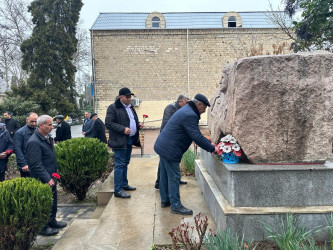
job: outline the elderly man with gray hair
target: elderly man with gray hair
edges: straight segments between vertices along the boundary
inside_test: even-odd
[[[203,94],[197,94],[186,106],[178,110],[170,119],[159,135],[155,143],[154,148],[155,152],[160,156],[160,182],[159,187],[161,199],[161,207],[163,208],[171,206],[171,213],[186,215],[192,215],[193,211],[183,206],[180,199],[179,188],[179,183],[181,176],[180,168],[179,165],[182,157],[193,141],[203,149],[209,152],[216,153],[215,145],[210,143],[210,141],[204,137],[200,131],[199,126],[200,115],[206,111],[207,106],[211,106],[208,100]]]
[[[29,165],[31,177],[35,178],[39,180],[43,183],[46,183],[52,188],[53,200],[52,210],[49,222],[43,229],[41,234],[45,236],[51,236],[56,234],[59,232],[57,229],[67,226],[67,223],[63,222],[56,221],[57,203],[57,193],[56,182],[52,178],[52,174],[57,172],[58,167],[53,142],[53,138],[49,135],[53,127],[53,120],[51,116],[45,115],[41,115],[37,120],[37,125],[38,129],[30,138],[27,145],[28,167]]]

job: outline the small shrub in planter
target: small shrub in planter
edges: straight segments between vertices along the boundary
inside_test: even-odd
[[[88,190],[95,181],[102,176],[107,167],[107,165],[110,155],[106,145],[95,138],[76,138],[64,141],[56,145],[55,149],[56,153],[60,177],[61,175],[60,181],[65,190],[72,193],[80,200],[84,199]]]
[[[195,170],[195,163],[196,155],[192,150],[188,149],[183,155],[181,160],[184,165],[185,166],[187,171],[191,174],[194,174]]]
[[[29,249],[32,245],[37,235],[47,223],[49,221],[52,204],[52,193],[51,189],[47,184],[43,184],[38,180],[30,178],[14,178],[16,179],[0,182],[0,249],[10,250],[11,249]]]

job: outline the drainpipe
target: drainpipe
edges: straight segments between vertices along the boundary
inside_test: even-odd
[[[96,79],[95,70],[95,66],[94,61],[95,63],[94,53],[94,49],[93,36],[93,32],[94,31],[90,30],[91,36],[91,48],[92,64],[92,77],[93,85],[94,89],[93,102],[94,111],[97,112],[98,103],[97,99],[96,90]]]
[[[187,95],[190,99],[190,79],[189,64],[189,29],[186,30],[187,32],[186,44],[187,48],[187,83],[188,91]]]

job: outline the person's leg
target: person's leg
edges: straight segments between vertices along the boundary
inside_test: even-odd
[[[181,178],[181,174],[179,164],[178,162],[172,162],[165,159],[165,166],[168,178],[168,190],[171,206],[173,208],[177,208],[182,207],[182,204],[180,200],[179,187],[179,182]]]
[[[52,191],[53,201],[51,215],[50,220],[51,224],[55,219],[56,221],[57,205],[57,189],[55,184],[53,187],[52,185]]]
[[[155,188],[158,189],[159,189],[160,175],[160,163],[159,161],[157,176],[157,178],[155,182]]]
[[[125,157],[126,159],[126,149],[115,149],[114,151],[113,149],[114,155],[115,166],[114,171],[114,192],[117,193],[123,190],[124,185],[125,185],[124,175],[125,170],[127,167]]]
[[[0,172],[0,182],[1,182],[5,180],[5,172]]]
[[[161,200],[161,203],[164,204],[170,203],[169,193],[168,182],[168,174],[166,169],[165,158],[164,158],[160,156],[160,161],[159,165],[160,169],[160,177],[159,188]]]
[[[131,155],[132,151],[132,139],[129,138],[127,142],[127,145],[125,157],[125,161],[126,167],[124,168],[123,175],[123,181],[124,179],[123,187],[129,186],[128,185],[128,180],[127,175],[128,169],[128,165],[130,162]]]

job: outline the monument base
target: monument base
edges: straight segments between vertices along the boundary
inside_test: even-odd
[[[290,213],[298,217],[303,224],[310,229],[317,227],[325,227],[327,224],[326,219],[330,216],[333,211],[333,162],[327,162],[322,165],[290,166],[282,165],[267,166],[246,164],[225,164],[216,158],[216,156],[201,150],[200,160],[196,160],[196,169],[195,169],[197,181],[219,230],[223,230],[227,228],[239,235],[244,235],[245,240],[263,240],[268,236],[263,225],[266,224],[276,228],[278,225],[277,216],[283,217]],[[329,235],[326,229],[315,234],[315,239],[320,241],[329,240]]]

